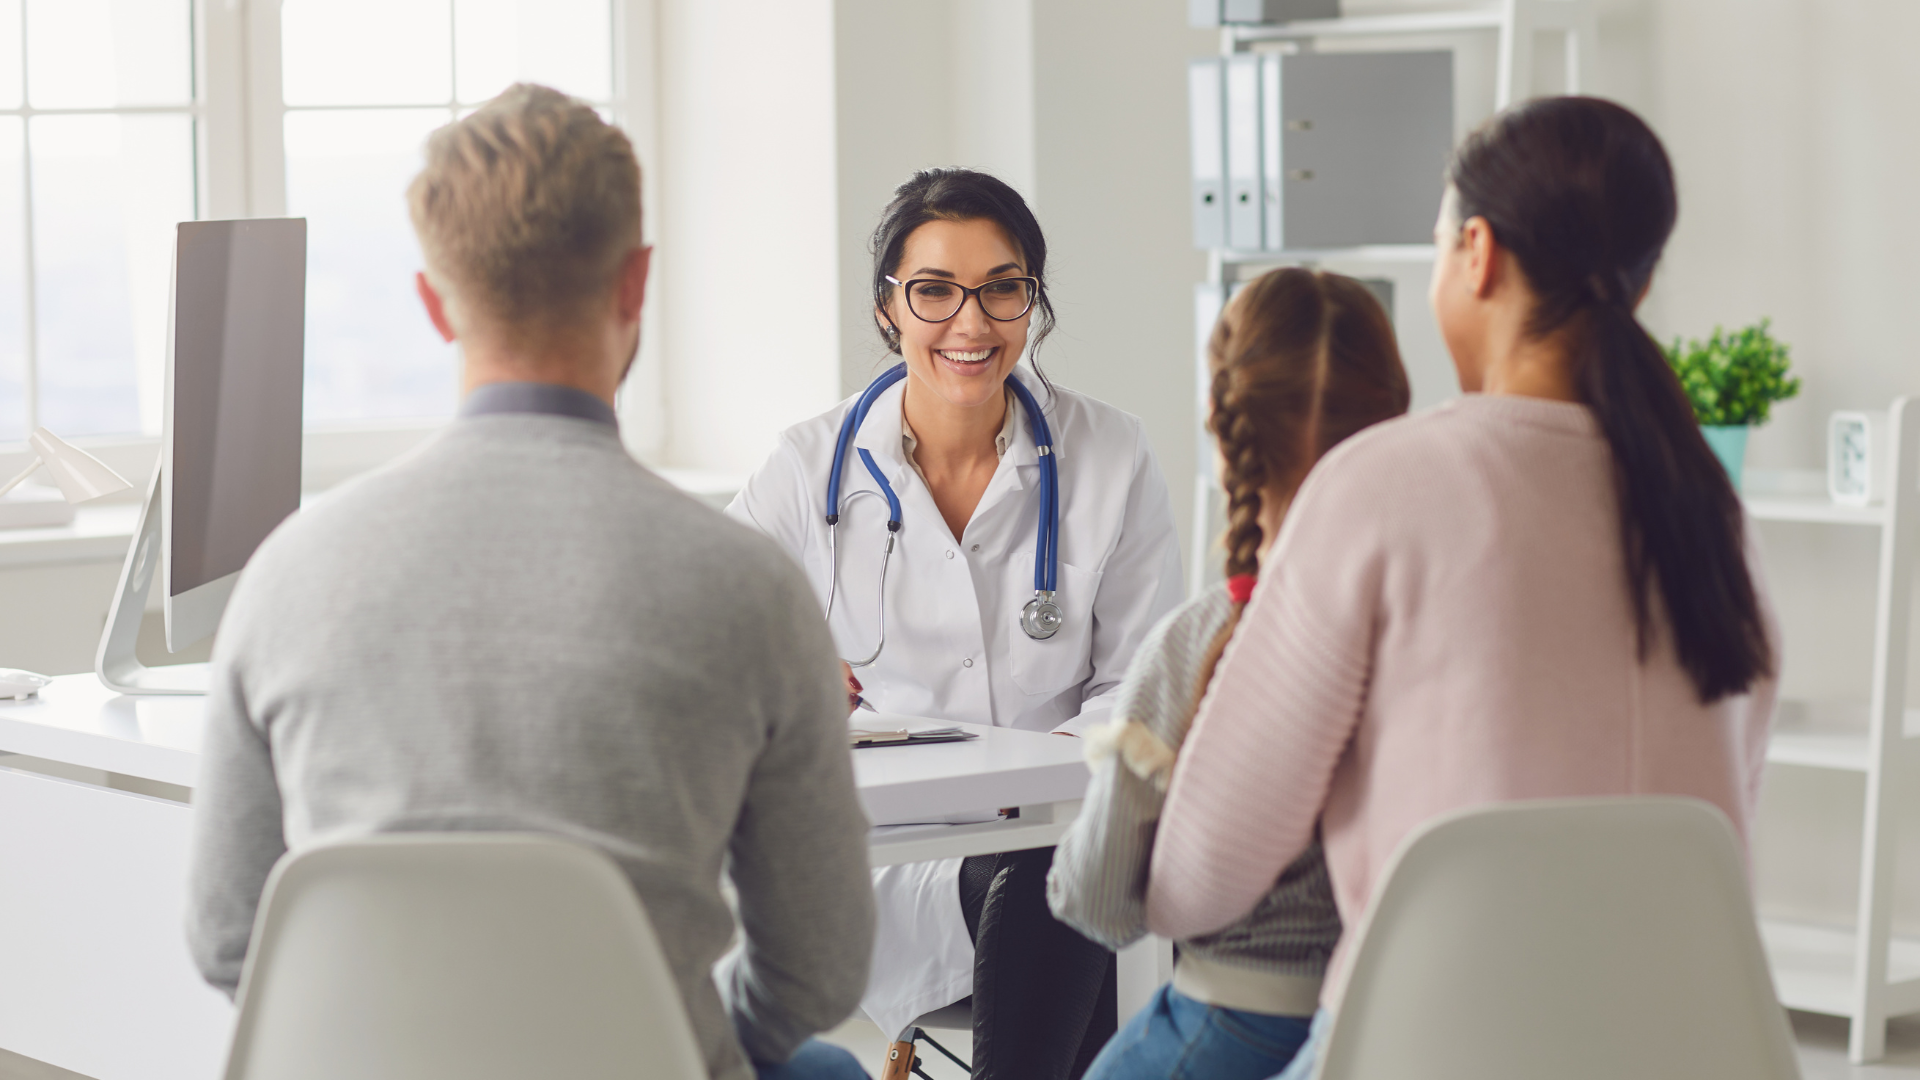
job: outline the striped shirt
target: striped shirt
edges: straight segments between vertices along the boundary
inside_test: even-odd
[[[1161,621],[1145,640],[1119,689],[1113,725],[1087,734],[1092,777],[1080,814],[1058,845],[1047,888],[1054,915],[1094,941],[1117,950],[1147,933],[1145,906],[1149,861],[1175,752],[1187,733],[1197,680],[1210,643],[1232,610],[1224,584],[1187,601]],[[1213,933],[1182,941],[1174,985],[1182,994],[1213,1005],[1275,1015],[1307,1015],[1313,1013],[1328,960],[1342,930],[1318,839],[1290,864],[1249,914]]]

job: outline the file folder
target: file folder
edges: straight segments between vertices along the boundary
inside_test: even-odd
[[[1337,248],[1373,244],[1429,244],[1453,142],[1453,52],[1439,51],[1360,53],[1300,53],[1280,56],[1280,184],[1281,237],[1287,249]]]
[[[1189,77],[1193,227],[1195,246],[1204,249],[1216,249],[1227,245],[1224,127],[1224,62],[1220,57],[1190,61]]]
[[[1286,248],[1282,194],[1284,171],[1281,95],[1283,56],[1275,54],[1261,56],[1259,73],[1262,210],[1263,231],[1262,246],[1267,250],[1280,251]]]
[[[1340,14],[1340,0],[1188,0],[1189,25],[1196,27],[1217,27],[1222,25],[1274,23],[1308,19],[1337,18]]]
[[[1250,54],[1238,54],[1227,59],[1225,74],[1228,246],[1239,251],[1259,250],[1263,243],[1262,214],[1264,199],[1260,173],[1261,157],[1260,71],[1263,58]]]

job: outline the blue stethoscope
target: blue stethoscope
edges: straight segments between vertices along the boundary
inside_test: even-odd
[[[1039,404],[1019,379],[1010,373],[1007,382],[1024,408],[1039,459],[1042,510],[1038,527],[1034,575],[1035,597],[1024,606],[1020,626],[1029,637],[1041,641],[1054,636],[1063,624],[1063,613],[1054,600],[1057,577],[1059,517],[1057,462],[1050,429]],[[904,362],[885,371],[868,386],[845,416],[840,427],[828,480],[825,520],[829,528],[831,572],[826,618],[831,619],[838,579],[837,528],[840,519],[842,475],[847,450],[876,398],[908,375]],[[858,447],[858,454],[888,505],[887,537],[879,576],[879,640],[873,653],[864,659],[847,661],[851,667],[866,667],[876,661],[885,645],[885,588],[887,568],[901,524],[901,508],[896,493],[867,449]],[[849,502],[861,495],[876,495],[871,491],[855,491],[848,496]]]

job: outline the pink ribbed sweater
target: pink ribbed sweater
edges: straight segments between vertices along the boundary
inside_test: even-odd
[[[1437,814],[1472,805],[1531,798],[1663,792],[1702,797],[1724,810],[1744,837],[1758,789],[1775,687],[1768,680],[1744,697],[1701,706],[1661,624],[1644,664],[1637,657],[1606,443],[1585,406],[1528,398],[1472,395],[1437,409],[1377,426],[1343,443],[1312,471],[1288,515],[1260,583],[1183,745],[1153,851],[1147,915],[1152,930],[1177,940],[1215,930],[1247,912],[1308,843],[1319,820],[1335,892],[1348,931],[1357,926],[1387,860],[1410,831]],[[1335,953],[1326,985],[1336,987],[1352,937],[1349,932]]]

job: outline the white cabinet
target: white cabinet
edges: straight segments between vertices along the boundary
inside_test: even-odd
[[[1906,676],[1917,521],[1920,516],[1920,466],[1920,402],[1901,397],[1892,404],[1890,424],[1892,473],[1886,503],[1861,507],[1840,506],[1823,497],[1745,499],[1749,517],[1757,521],[1798,522],[1879,530],[1872,678],[1866,717],[1837,715],[1829,703],[1783,701],[1777,714],[1767,759],[1776,764],[1864,774],[1863,839],[1859,862],[1858,909],[1854,931],[1765,919],[1761,924],[1779,997],[1790,1008],[1850,1018],[1849,1056],[1855,1064],[1883,1057],[1887,1017],[1920,1011],[1920,941],[1895,940],[1890,934],[1895,862],[1894,792],[1909,780],[1920,727],[1920,710],[1906,709]]]

